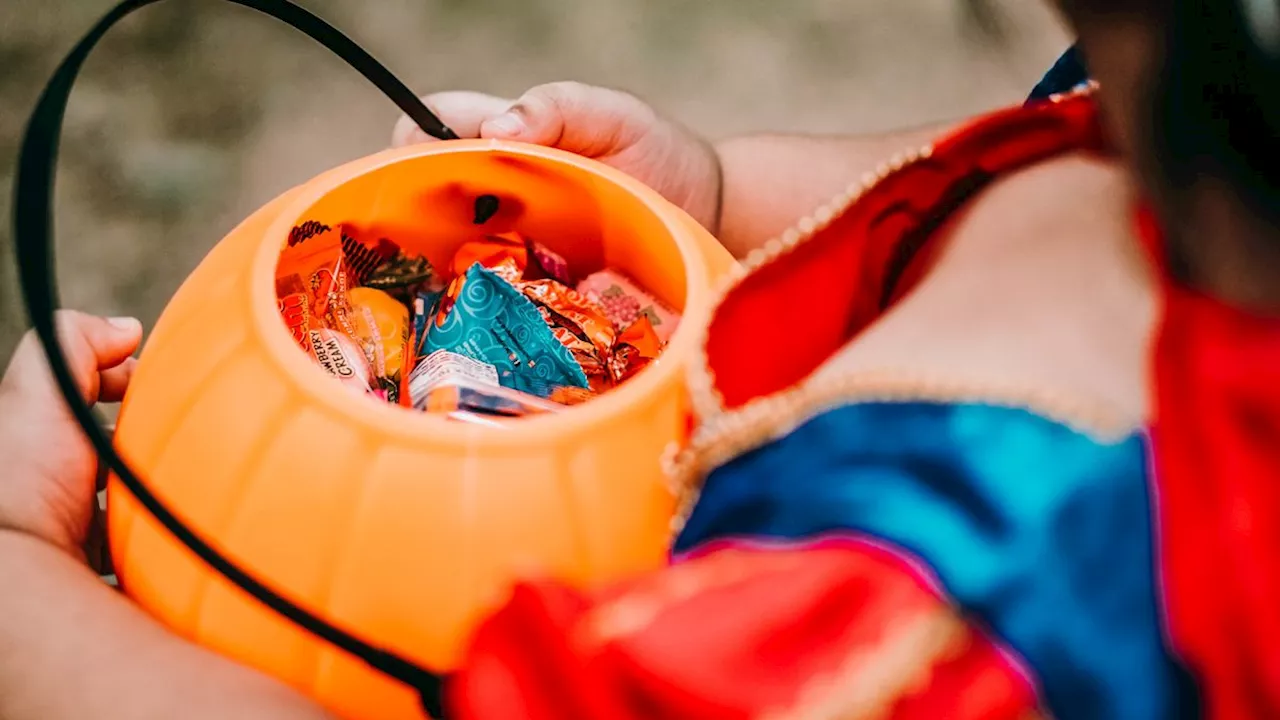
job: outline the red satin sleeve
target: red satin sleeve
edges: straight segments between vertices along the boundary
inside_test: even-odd
[[[1035,698],[1030,684],[988,640],[963,621],[902,563],[873,547],[761,551],[724,549],[593,597],[553,584],[519,585],[509,603],[482,626],[448,696],[454,715],[462,720],[733,719],[937,718],[998,720],[1034,718]]]

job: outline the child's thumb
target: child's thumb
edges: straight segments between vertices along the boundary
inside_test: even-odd
[[[92,396],[96,391],[99,372],[118,366],[131,356],[141,342],[142,326],[138,320],[131,318],[104,318],[68,310],[60,310],[57,317],[58,343],[77,382],[88,395]],[[51,391],[52,379],[49,374],[46,355],[34,332],[29,332],[17,348],[3,382],[23,394],[32,393],[43,395]]]
[[[507,139],[554,147],[590,157],[598,157],[612,153],[632,144],[653,128],[654,115],[651,109],[635,97],[625,93],[575,82],[559,82],[535,87],[527,92],[504,112],[483,122],[480,127],[480,137]]]
[[[105,318],[81,313],[67,312],[59,315],[59,331],[64,343],[74,343],[77,334],[94,359],[95,371],[117,366],[133,354],[141,341],[143,330],[140,320],[129,317]]]
[[[481,93],[464,91],[447,91],[426,96],[421,99],[441,120],[461,138],[476,138],[480,136],[480,126],[483,121],[505,111],[511,104],[511,100]],[[401,147],[435,140],[420,128],[406,115],[401,115],[393,130],[392,147]]]

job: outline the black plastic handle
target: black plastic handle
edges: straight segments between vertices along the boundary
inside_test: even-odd
[[[161,0],[126,0],[118,4],[87,33],[61,63],[44,90],[30,118],[21,145],[14,185],[13,226],[22,291],[31,323],[45,351],[59,390],[97,453],[149,513],[194,554],[241,589],[293,623],[387,675],[413,687],[421,695],[424,711],[442,718],[443,677],[396,654],[374,646],[298,605],[221,554],[157,498],[117,451],[82,397],[57,338],[55,314],[60,305],[53,248],[52,195],[64,114],[76,77],[89,53],[110,28],[133,11]],[[225,0],[269,15],[308,35],[362,74],[430,135],[442,140],[457,137],[396,77],[357,44],[323,20],[287,0]]]

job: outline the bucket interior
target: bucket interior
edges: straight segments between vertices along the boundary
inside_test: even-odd
[[[331,190],[295,220],[295,224],[310,220],[333,226],[350,222],[371,235],[389,237],[410,253],[422,254],[439,270],[448,270],[455,252],[463,243],[483,235],[514,231],[544,245],[564,257],[578,278],[604,268],[616,269],[636,281],[662,303],[678,312],[684,311],[688,279],[680,249],[668,226],[644,201],[622,187],[578,165],[549,158],[500,150],[433,153],[401,160],[356,177]],[[481,227],[475,224],[475,201],[485,194],[499,198],[499,211]]]
[[[425,256],[444,283],[466,268],[455,267],[454,258],[462,244],[513,232],[558,254],[569,267],[574,283],[604,268],[627,277],[662,306],[682,316],[690,290],[679,216],[665,209],[659,196],[628,180],[620,182],[587,161],[536,148],[476,146],[456,149],[435,146],[330,183],[310,204],[284,218],[293,227],[309,223],[348,228],[369,241],[386,237],[411,257]],[[340,350],[341,336],[322,341],[328,350],[315,358],[335,376],[401,407],[426,405],[453,416],[487,425],[486,412],[512,419],[570,408],[632,382],[646,367],[631,368],[630,363],[653,364],[635,355],[636,348],[663,338],[649,329],[650,339],[619,351],[585,351],[603,335],[586,335],[588,325],[575,325],[573,341],[557,336],[575,356],[534,369],[534,359],[545,361],[552,355],[520,355],[509,346],[514,367],[492,357],[495,348],[488,336],[454,333],[451,341],[491,354],[484,361],[466,367],[467,358],[454,354],[421,368],[424,384],[449,372],[454,389],[438,394],[404,374],[386,375],[376,371],[382,360],[372,354],[379,345],[364,345],[369,366],[375,369],[367,386],[348,358],[359,349]],[[573,381],[568,366],[554,363],[581,361],[588,388]],[[462,411],[460,392],[479,402],[480,415]],[[485,379],[496,384],[502,375],[502,389],[482,384],[465,391],[457,384]],[[619,345],[626,327],[610,317]],[[560,377],[564,384],[542,385],[538,378]],[[490,211],[477,219],[482,197]],[[406,368],[417,361],[406,348]],[[284,232],[277,242],[282,249],[290,240]],[[526,337],[518,326],[509,338]],[[534,338],[528,352],[541,353]],[[508,388],[534,394],[503,394]],[[608,313],[598,304],[600,320]]]

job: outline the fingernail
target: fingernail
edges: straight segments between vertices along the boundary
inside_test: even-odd
[[[129,317],[113,317],[106,319],[112,326],[122,331],[127,331],[134,332],[141,329],[141,322],[137,318]]]
[[[487,124],[487,129],[493,133],[508,137],[514,137],[520,135],[526,127],[523,121],[515,112],[509,111],[492,119]]]

